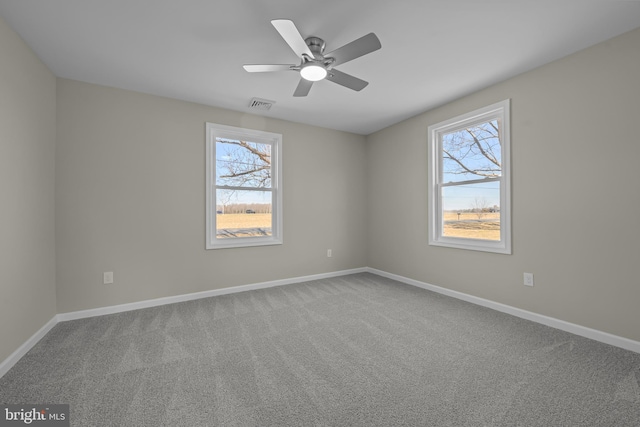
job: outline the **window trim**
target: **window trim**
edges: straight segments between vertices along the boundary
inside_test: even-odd
[[[510,141],[510,99],[505,100],[435,124],[428,127],[428,163],[429,167],[428,180],[428,241],[429,245],[506,254],[511,254],[511,193],[510,184],[511,178]],[[442,188],[447,185],[441,182],[442,161],[441,148],[441,135],[459,129],[496,118],[502,121],[500,138],[501,148],[501,178],[491,180],[500,181],[500,241],[443,236],[442,199]]]
[[[206,129],[206,249],[216,249],[275,245],[283,244],[282,173],[282,134],[236,127],[207,122]],[[216,234],[217,209],[215,192],[217,188],[216,181],[216,137],[243,140],[249,140],[253,142],[271,144],[271,161],[272,171],[270,192],[272,193],[272,235],[270,236],[217,239]]]

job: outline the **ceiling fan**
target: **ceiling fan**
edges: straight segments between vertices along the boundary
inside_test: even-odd
[[[324,40],[314,36],[303,38],[293,22],[285,19],[278,19],[270,21],[274,27],[301,60],[300,64],[249,64],[243,66],[246,71],[253,72],[296,71],[300,73],[301,78],[293,96],[300,97],[307,96],[314,82],[326,79],[358,92],[368,85],[368,82],[338,70],[334,67],[372,52],[381,48],[381,44],[375,33],[370,33],[339,48],[329,53],[324,54],[325,44]]]

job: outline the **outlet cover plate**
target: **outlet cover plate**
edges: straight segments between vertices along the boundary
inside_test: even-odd
[[[104,272],[103,275],[103,284],[113,284],[114,282],[114,273],[112,272]]]
[[[524,285],[527,286],[533,287],[534,285],[534,278],[533,273],[524,273],[523,275]]]

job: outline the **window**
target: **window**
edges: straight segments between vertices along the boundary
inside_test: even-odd
[[[510,142],[509,117],[510,101],[506,100],[428,127],[429,151],[429,245],[511,254],[510,232],[510,179],[509,150]]]
[[[282,244],[281,144],[283,135],[216,124],[206,123],[206,249],[212,249]]]

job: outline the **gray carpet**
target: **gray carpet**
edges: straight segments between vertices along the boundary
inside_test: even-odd
[[[0,380],[0,403],[69,403],[73,426],[640,426],[640,355],[371,274],[359,274],[235,294],[93,318],[59,323]]]

